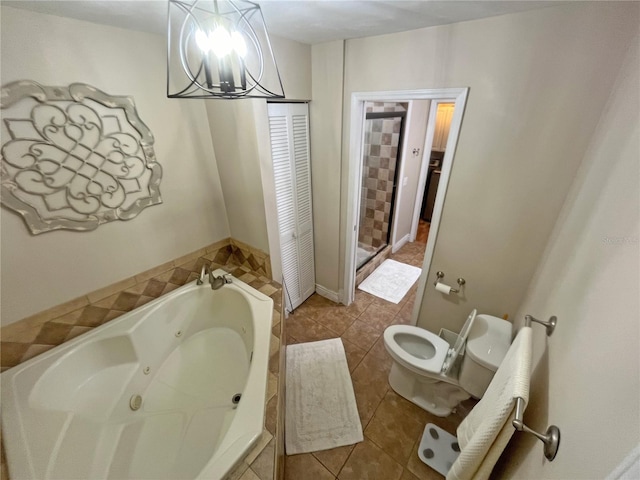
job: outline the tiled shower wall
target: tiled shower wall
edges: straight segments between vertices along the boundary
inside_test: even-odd
[[[197,278],[204,263],[216,268],[225,268],[236,276],[258,289],[265,288],[264,294],[270,295],[274,292],[267,282],[271,281],[270,259],[267,254],[236,240],[229,238],[99,290],[90,293],[4,327],[0,331],[0,370],[4,371],[58,345],[109,321]],[[255,273],[250,277],[241,277],[249,271]]]
[[[393,185],[397,163],[398,148],[400,139],[400,123],[396,118],[367,120],[367,124],[370,128],[365,131],[365,143],[361,198],[360,225],[358,239],[359,243],[376,249],[386,243],[390,220]],[[407,103],[393,103],[367,102],[365,106],[367,112],[406,112]]]

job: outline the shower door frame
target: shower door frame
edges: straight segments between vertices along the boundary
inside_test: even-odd
[[[354,92],[351,96],[347,195],[345,234],[345,247],[343,287],[341,294],[341,302],[347,306],[353,302],[355,294],[356,253],[359,225],[360,201],[364,140],[365,102],[409,102],[413,100],[425,100],[448,101],[454,103],[454,111],[442,165],[438,191],[435,201],[434,208],[417,295],[411,322],[415,325],[426,285],[426,277],[430,269],[448,184],[469,90],[469,87],[463,88],[424,89],[400,91]],[[426,138],[433,137],[434,126],[431,121],[427,126]],[[422,155],[426,155],[426,144]]]
[[[400,169],[400,164],[402,159],[405,123],[407,119],[407,111],[396,111],[392,112],[365,112],[365,123],[367,120],[386,119],[400,117],[400,126],[398,144],[396,156],[396,165],[393,182],[392,193],[388,223],[388,228],[386,234],[385,246],[377,249],[376,253],[371,255],[359,268],[356,263],[356,271],[366,265],[387,246],[392,245],[393,222],[394,218],[397,190],[397,185]],[[363,152],[361,169],[364,165],[364,150]],[[359,230],[360,226],[358,221],[358,226],[357,237],[359,237]]]

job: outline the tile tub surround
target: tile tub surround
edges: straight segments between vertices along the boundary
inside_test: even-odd
[[[252,247],[238,240],[231,238],[230,243],[235,263],[240,266],[248,268],[252,271],[257,273],[262,276],[272,279],[272,273],[269,255],[258,249]]]
[[[434,423],[455,435],[456,428],[476,402],[468,400],[458,407],[456,414],[443,418],[435,417],[395,393],[387,383],[392,361],[384,346],[382,334],[388,325],[409,323],[418,285],[414,285],[398,305],[357,290],[354,303],[348,307],[336,304],[315,294],[304,303],[286,320],[286,344],[308,342],[340,337],[344,345],[364,434],[364,441],[355,445],[285,457],[285,480],[296,480],[310,478],[321,480],[427,480],[434,479],[442,480],[442,476],[422,463],[416,453],[425,424]],[[417,242],[408,244],[389,258],[413,265],[421,265],[426,245]]]
[[[285,304],[284,297],[284,289],[281,289],[280,322],[279,328],[277,328],[279,335],[279,350],[278,354],[279,360],[279,365],[277,374],[278,380],[277,429],[275,455],[275,459],[274,480],[284,480],[286,458],[285,457],[285,441],[284,437],[285,431],[285,398],[286,387],[285,383],[286,373],[286,349],[283,339],[286,339],[286,326],[283,304]]]
[[[197,278],[204,263],[208,263],[216,268],[221,267],[273,299],[274,304],[266,401],[266,413],[265,426],[261,438],[235,469],[225,480],[251,479],[272,480],[281,477],[283,469],[283,448],[280,449],[281,462],[275,461],[278,450],[276,446],[283,443],[284,425],[281,417],[284,411],[280,407],[284,385],[280,380],[281,351],[281,341],[284,324],[282,320],[282,290],[279,284],[245,266],[239,266],[230,241],[227,239],[134,277],[143,279],[138,285],[146,285],[143,291],[142,286],[109,293],[108,302],[100,300],[95,304],[90,304],[80,309],[80,314],[75,313],[70,318],[83,318],[84,312],[88,307],[102,308],[112,302],[112,306],[120,299],[118,306],[123,306],[125,299],[131,299],[128,304],[135,304],[134,308]],[[50,334],[48,338],[62,339],[61,343],[100,325],[87,326],[73,336],[70,332],[79,325],[63,324],[72,326],[66,336]],[[8,473],[3,443],[0,439],[0,453],[1,463],[0,480],[10,480]],[[114,313],[105,315],[101,324],[127,312],[110,309]],[[43,352],[56,345],[45,345],[38,353]],[[260,251],[246,249],[246,244],[242,248],[249,254]],[[131,293],[139,297],[134,303]],[[57,317],[53,323],[62,323]],[[40,325],[42,330],[49,321]],[[54,331],[54,327],[48,327],[48,331]],[[281,472],[275,470],[279,465]],[[245,261],[250,255],[244,255]],[[120,298],[125,292],[127,296]]]
[[[228,238],[96,291],[90,293],[4,327],[0,331],[0,371],[6,370],[117,317],[197,278],[203,265],[208,263],[214,268],[223,268],[265,294],[272,295],[279,286],[275,287],[269,284],[271,269],[268,255],[236,240]]]

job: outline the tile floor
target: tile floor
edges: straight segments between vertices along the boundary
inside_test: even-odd
[[[322,340],[341,336],[344,345],[364,434],[364,441],[356,445],[286,457],[285,480],[331,480],[409,480],[442,479],[443,477],[420,461],[417,454],[417,447],[426,423],[435,423],[453,434],[462,419],[472,407],[472,403],[466,402],[458,408],[458,413],[446,418],[435,417],[396,394],[388,385],[388,375],[392,362],[384,347],[382,333],[389,324],[410,324],[417,286],[417,282],[398,305],[357,290],[354,304],[344,307],[315,294],[296,310],[286,321],[287,344]],[[406,245],[390,258],[417,266],[422,266],[425,244],[416,242]]]
[[[419,222],[416,238],[416,242],[420,242],[426,244],[429,232],[430,227],[430,223],[420,219]]]

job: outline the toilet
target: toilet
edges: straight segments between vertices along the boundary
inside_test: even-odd
[[[458,335],[445,331],[440,331],[444,338],[424,329],[415,326],[401,325],[394,325],[387,328],[383,335],[385,347],[394,361],[389,376],[389,383],[395,392],[434,415],[442,417],[448,416],[460,402],[470,397],[481,398],[507,352],[512,340],[512,324],[505,320],[473,310]]]

